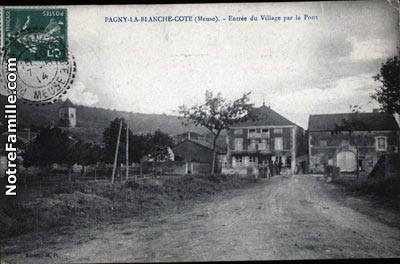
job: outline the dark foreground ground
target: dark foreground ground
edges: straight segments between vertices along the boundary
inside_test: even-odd
[[[347,258],[400,257],[400,223],[398,211],[380,206],[369,198],[350,196],[345,196],[339,185],[325,183],[322,177],[310,175],[297,175],[295,176],[279,176],[263,180],[244,188],[226,190],[205,199],[192,199],[184,203],[177,203],[164,212],[147,214],[121,220],[89,225],[78,230],[62,229],[55,233],[37,232],[6,239],[2,252],[2,263],[82,262],[124,262],[165,261],[258,260]]]

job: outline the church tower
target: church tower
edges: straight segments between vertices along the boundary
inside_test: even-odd
[[[68,99],[60,106],[59,111],[59,126],[62,127],[75,127],[76,125],[76,109],[72,102]]]

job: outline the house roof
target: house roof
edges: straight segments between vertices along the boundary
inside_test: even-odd
[[[308,131],[331,131],[335,129],[337,125],[341,125],[343,120],[351,121],[352,120],[356,120],[354,130],[365,131],[388,130],[398,130],[399,127],[393,115],[387,113],[381,112],[373,112],[371,113],[350,113],[330,114],[314,115],[310,115],[308,126]]]
[[[276,126],[297,125],[273,110],[269,107],[262,105],[262,106],[254,109],[248,116],[250,118],[246,118],[241,121],[237,122],[234,126],[236,127],[253,126]]]
[[[189,132],[191,134],[189,135],[202,136],[198,133],[189,131],[187,131],[176,135],[176,137],[180,137],[178,136],[184,137],[188,137]]]
[[[191,142],[195,144],[206,148],[210,150],[213,150],[213,146],[211,142],[204,140],[186,139],[183,141],[182,141],[176,145],[175,146],[174,148],[183,143],[187,142]],[[218,144],[216,147],[217,153],[221,153],[222,154],[226,153],[226,150],[220,146]]]
[[[188,132],[186,132],[179,134],[178,134],[173,137],[177,140],[182,141],[186,139],[189,139],[189,133],[190,135],[190,139],[195,139],[204,138],[206,137],[199,134],[199,133],[187,131]]]
[[[38,133],[32,132],[30,132],[30,136],[28,131],[18,131],[17,134],[17,138],[23,142],[26,143],[30,142],[29,141],[29,136],[31,141],[38,135]],[[8,134],[7,130],[6,132],[5,132],[0,135],[4,136],[7,136]]]
[[[61,108],[73,108],[76,106],[67,98],[62,104],[60,107]]]

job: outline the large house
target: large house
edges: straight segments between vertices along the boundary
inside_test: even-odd
[[[260,175],[264,170],[258,170],[272,164],[278,164],[292,173],[295,173],[297,165],[301,162],[300,157],[306,153],[304,146],[304,129],[279,114],[264,104],[260,107],[255,109],[250,114],[251,118],[244,118],[231,127],[227,134],[227,162],[226,167],[238,174],[253,174]]]
[[[308,138],[309,166],[310,172],[323,172],[326,164],[328,164],[340,167],[341,172],[355,172],[359,165],[359,171],[369,174],[382,154],[397,153],[399,144],[399,126],[394,116],[383,112],[379,112],[375,110],[374,112],[364,113],[322,114],[323,115],[311,115],[309,119],[308,130]],[[350,129],[343,129],[350,126]]]

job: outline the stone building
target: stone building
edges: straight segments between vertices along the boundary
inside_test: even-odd
[[[368,113],[353,113],[333,114],[311,115],[309,119],[308,130],[308,144],[309,166],[310,172],[323,172],[325,165],[329,164],[340,167],[341,172],[348,172],[352,173],[356,172],[358,166],[360,171],[365,174],[369,174],[382,154],[398,153],[399,135],[399,126],[393,115],[376,111]],[[344,126],[341,124],[346,124],[350,125],[352,132],[343,130],[338,132],[338,127]]]
[[[304,141],[304,129],[279,114],[264,104],[260,107],[255,109],[250,115],[253,118],[245,118],[234,125],[230,128],[227,134],[227,167],[232,170],[240,174],[261,174],[259,168],[267,166],[272,163],[280,163],[283,168],[292,173],[296,173],[296,166],[301,162],[300,157],[306,153]]]

